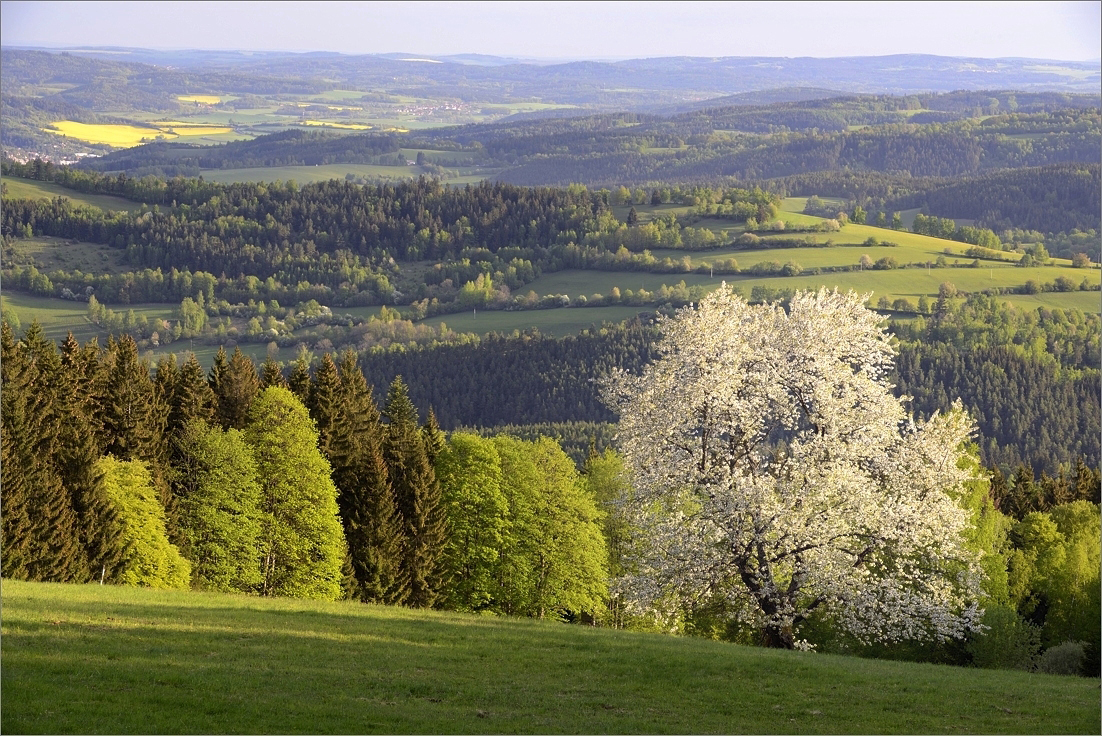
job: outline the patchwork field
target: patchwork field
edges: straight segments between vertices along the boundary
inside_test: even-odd
[[[372,606],[90,585],[82,586],[4,581],[2,730],[6,733],[205,733],[210,732],[359,733],[1097,733],[1100,727],[1098,680],[947,667],[745,647],[697,639],[626,632],[556,623]]]

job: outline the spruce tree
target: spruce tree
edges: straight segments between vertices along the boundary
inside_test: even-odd
[[[338,502],[349,551],[349,561],[355,581],[355,595],[365,602],[404,604],[409,592],[408,576],[404,576],[402,519],[398,513],[384,455],[384,432],[380,414],[354,352],[348,350],[342,357],[340,368],[340,390],[341,418],[330,442],[333,476],[339,492]]]
[[[27,330],[22,341],[17,344],[7,322],[2,327],[2,399],[0,428],[2,432],[3,538],[3,575],[32,580],[66,582],[86,579],[88,564],[80,538],[78,518],[55,463],[60,441],[58,394],[61,366],[55,345],[44,336],[36,320]]]
[[[68,490],[79,519],[81,540],[86,555],[89,579],[106,580],[108,571],[117,571],[127,551],[120,520],[107,494],[103,474],[96,464],[100,455],[96,432],[89,430],[94,426],[96,388],[100,370],[98,345],[92,341],[82,348],[70,332],[62,346],[60,395],[67,398],[61,403],[60,444],[57,461],[63,482]]]
[[[422,428],[422,435],[430,463],[435,463],[437,457],[444,448],[446,444],[446,439],[444,434],[441,430],[433,409],[430,407],[426,421]]]
[[[287,385],[288,389],[301,401],[305,403],[309,398],[311,382],[310,377],[310,363],[306,350],[301,350],[288,378]]]
[[[250,406],[260,390],[258,377],[252,359],[242,353],[239,348],[235,348],[234,352],[228,363],[216,365],[217,371],[212,369],[211,387],[216,399],[216,416],[223,429],[242,429],[247,423]],[[224,355],[224,351],[220,350],[220,355]]]
[[[319,448],[326,457],[332,462],[331,443],[336,427],[340,421],[341,383],[337,368],[330,354],[326,353],[314,375],[305,404],[317,426],[319,437]]]
[[[279,364],[270,355],[265,358],[261,368],[260,385],[260,390],[273,386],[287,388],[287,383],[284,377],[282,369]]]
[[[178,434],[180,430],[194,420],[201,420],[208,423],[215,421],[215,412],[216,398],[203,374],[202,368],[194,354],[190,354],[180,370],[176,388],[171,400],[168,421],[169,431],[173,434]]]
[[[384,413],[388,420],[385,448],[385,457],[399,512],[402,516],[405,536],[404,567],[409,579],[410,593],[407,603],[415,607],[430,607],[436,602],[445,583],[442,557],[447,531],[440,491],[417,420],[417,412],[400,377],[396,377],[389,388]]]

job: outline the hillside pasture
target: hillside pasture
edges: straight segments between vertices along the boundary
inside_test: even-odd
[[[141,208],[141,203],[112,195],[88,194],[69,189],[53,183],[6,176],[3,180],[6,190],[5,197],[16,199],[51,199],[62,197],[70,200],[75,204],[97,207],[106,210],[134,212]]]
[[[78,270],[84,273],[118,273],[130,270],[125,258],[125,250],[110,247],[105,245],[49,236],[37,236],[30,238],[14,238],[3,254],[3,265],[34,266],[45,274],[59,269],[71,272]]]
[[[365,605],[88,585],[33,583],[4,580],[2,730],[7,733],[707,733],[1097,733],[1100,726],[1098,680],[1007,671],[991,671],[746,647],[711,641],[537,621]]]

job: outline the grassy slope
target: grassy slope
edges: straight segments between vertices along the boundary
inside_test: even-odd
[[[98,733],[244,732],[447,733],[561,732],[1006,733],[1098,733],[1100,728],[1098,681],[764,650],[705,641],[538,622],[337,603],[327,604],[221,595],[3,581],[3,732]]]
[[[313,166],[290,166],[232,169],[213,169],[201,171],[204,179],[221,183],[264,181],[268,182],[294,180],[300,184],[337,179],[343,180],[350,173],[357,177],[372,179],[406,180],[415,178],[426,173],[422,167],[414,166],[382,166],[366,164],[329,164]],[[468,183],[481,180],[484,176],[480,175],[476,177],[467,176],[444,181],[449,184]]]
[[[72,331],[77,339],[83,342],[93,337],[101,337],[101,345],[108,333],[87,320],[87,303],[35,296],[23,293],[6,291],[0,299],[4,309],[13,311],[20,319],[21,329],[25,330],[37,318],[47,337],[56,340],[63,340],[68,332]],[[111,309],[120,313],[133,309],[136,314],[145,314],[147,318],[171,319],[176,307],[170,304],[148,303],[149,304],[111,305]]]
[[[83,204],[107,210],[121,210],[133,212],[141,208],[141,203],[110,195],[86,194],[60,186],[50,182],[43,182],[13,177],[4,177],[3,181],[7,188],[7,196],[11,198],[24,199],[52,199],[59,196],[72,200],[75,204]]]
[[[47,236],[36,236],[31,238],[19,238],[12,241],[10,253],[5,253],[4,264],[10,262],[20,265],[34,265],[41,271],[48,273],[59,269],[71,272],[79,270],[85,273],[119,273],[131,270],[125,259],[125,250],[111,247],[107,245],[80,241],[74,242],[66,238]]]

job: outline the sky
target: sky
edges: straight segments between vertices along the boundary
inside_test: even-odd
[[[115,46],[160,49],[222,49],[338,52],[352,54],[403,52],[430,55],[473,53],[536,59],[607,59],[670,56],[861,56],[912,53],[991,58],[1024,57],[1078,61],[1099,59],[1102,42],[1102,3],[1096,2],[367,2],[34,2],[6,0],[0,4],[0,43],[6,46]]]

